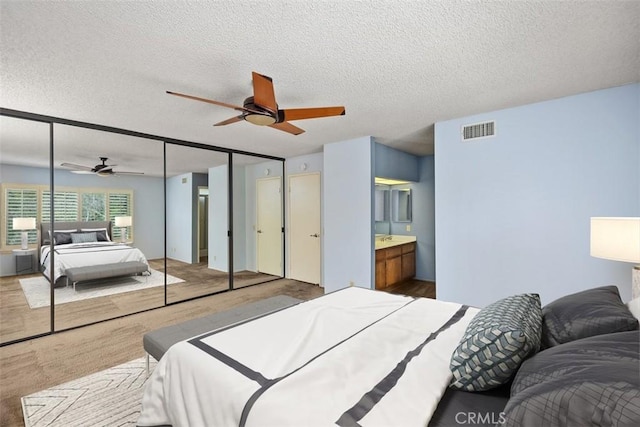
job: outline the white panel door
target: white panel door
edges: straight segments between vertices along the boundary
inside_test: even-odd
[[[290,265],[289,270],[290,278],[309,283],[320,284],[321,274],[321,222],[320,218],[321,212],[321,194],[320,173],[293,175],[289,177],[289,187],[290,227],[289,234],[290,248],[289,252]]]
[[[282,266],[282,209],[281,186],[281,177],[274,177],[272,178],[257,179],[257,222],[256,227],[257,239],[257,261],[258,271],[264,273],[283,277]]]

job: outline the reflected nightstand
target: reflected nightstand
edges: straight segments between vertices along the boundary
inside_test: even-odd
[[[14,249],[13,252],[15,259],[16,275],[29,274],[37,272],[36,265],[36,249]]]

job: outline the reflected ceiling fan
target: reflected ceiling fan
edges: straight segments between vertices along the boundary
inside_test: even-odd
[[[136,172],[116,171],[112,169],[118,165],[107,165],[106,162],[109,159],[106,157],[98,157],[102,162],[102,164],[95,165],[94,167],[85,166],[71,163],[61,163],[61,166],[64,167],[69,168],[72,173],[83,174],[95,174],[99,176],[128,175],[143,175],[144,173],[140,172]]]
[[[234,109],[241,112],[241,114],[213,125],[218,126],[231,124],[244,120],[253,124],[271,127],[297,136],[305,131],[289,123],[288,121],[345,115],[345,108],[342,106],[292,109],[279,109],[276,102],[272,78],[252,71],[254,95],[245,99],[242,107],[217,101],[169,91],[167,93],[173,95]]]

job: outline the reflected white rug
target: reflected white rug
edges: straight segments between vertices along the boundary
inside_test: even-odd
[[[73,286],[54,288],[54,299],[56,305],[116,294],[140,290],[164,285],[164,273],[151,269],[150,268],[151,276],[131,276],[108,279],[97,281],[80,282],[76,286],[75,292]],[[43,276],[24,279],[20,279],[19,281],[24,293],[30,308],[36,308],[45,307],[50,305],[50,291],[48,280]],[[167,284],[172,284],[185,281],[181,279],[167,274]]]
[[[75,380],[21,398],[25,427],[83,426],[135,426],[140,413],[142,396],[147,377],[144,357],[130,362]],[[157,363],[151,358],[151,370]]]

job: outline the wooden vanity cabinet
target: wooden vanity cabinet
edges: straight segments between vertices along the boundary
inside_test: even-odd
[[[387,287],[402,281],[402,257],[401,246],[394,246],[396,247],[385,248],[386,256],[386,266],[385,287]]]
[[[415,243],[412,242],[401,246],[402,250],[402,280],[407,280],[415,277],[416,271],[416,262],[415,247]]]
[[[397,284],[403,281],[415,277],[415,242],[409,243],[376,250],[376,277],[375,281],[376,285],[376,289],[383,289]]]
[[[375,289],[382,289],[386,287],[386,253],[384,249],[375,250]]]

